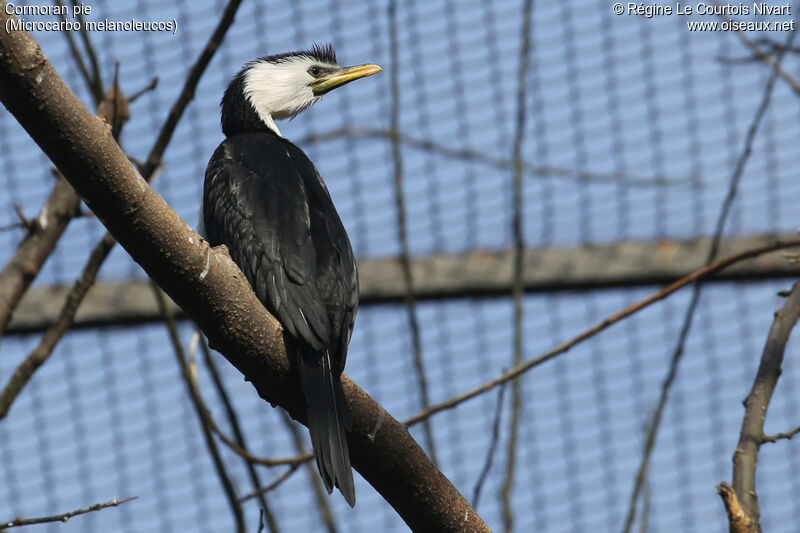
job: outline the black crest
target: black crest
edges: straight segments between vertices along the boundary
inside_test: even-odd
[[[330,43],[324,44],[314,44],[309,50],[295,51],[263,57],[260,61],[275,63],[285,62],[298,57],[307,57],[322,63],[333,64],[338,64],[336,57],[336,53],[333,47]]]

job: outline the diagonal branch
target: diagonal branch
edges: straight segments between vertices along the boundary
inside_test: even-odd
[[[0,336],[1,338],[13,312],[48,258],[79,206],[80,199],[69,183],[57,174],[53,189],[38,218],[39,222],[28,234],[20,245],[12,258],[0,272]]]
[[[712,263],[676,281],[654,294],[620,311],[558,346],[534,359],[523,363],[505,372],[496,378],[446,401],[436,404],[404,421],[406,425],[411,426],[439,412],[451,409],[468,400],[480,395],[517,377],[535,367],[551,359],[568,351],[575,346],[635,313],[667,297],[681,288],[713,275],[741,261],[778,250],[800,246],[800,236],[792,239],[776,240],[769,244],[730,255]]]
[[[46,59],[35,40],[26,32],[0,33],[0,99],[86,201],[97,216],[145,271],[195,320],[208,337],[211,344],[249,379],[262,397],[283,407],[295,418],[305,422],[305,408],[294,363],[286,356],[295,350],[277,322],[260,303],[240,271],[228,256],[213,249],[177,215],[137,172],[111,137],[107,127],[89,112],[64,83]],[[466,532],[489,532],[488,527],[446,477],[434,465],[404,427],[346,376],[342,375],[343,387],[352,419],[352,431],[349,437],[353,465],[383,496],[414,531]],[[0,0],[0,27],[12,16],[5,13],[6,0]]]
[[[94,279],[104,259],[115,242],[112,236],[107,234],[98,247],[93,250],[80,276],[63,304],[57,320],[47,330],[36,347],[15,370],[7,384],[0,393],[0,419],[4,418],[18,395],[27,384],[37,369],[45,363],[63,336],[68,330],[80,302],[91,287]]]

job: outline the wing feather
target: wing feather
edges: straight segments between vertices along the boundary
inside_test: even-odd
[[[256,144],[252,135],[239,135],[228,139],[220,145],[209,164],[204,195],[204,219],[208,240],[214,245],[226,243],[233,258],[242,269],[260,300],[281,322],[289,332],[319,350],[339,337],[332,327],[328,307],[319,286],[321,280],[320,263],[312,234],[312,224],[306,182],[279,141]]]

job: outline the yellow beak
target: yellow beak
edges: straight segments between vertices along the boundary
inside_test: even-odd
[[[344,67],[333,73],[322,77],[311,83],[311,87],[315,96],[320,96],[334,89],[357,79],[373,75],[381,71],[382,68],[374,64],[365,64],[349,67]]]

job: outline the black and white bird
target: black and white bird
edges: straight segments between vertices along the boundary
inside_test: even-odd
[[[225,243],[233,260],[241,268],[262,304],[280,321],[286,331],[298,341],[297,365],[307,408],[307,420],[319,472],[329,494],[336,485],[351,506],[355,505],[355,492],[347,442],[350,421],[340,379],[343,371],[358,305],[358,275],[351,244],[321,175],[300,148],[282,137],[274,120],[292,118],[321,99],[326,93],[349,82],[382,71],[376,64],[339,67],[332,45],[314,46],[310,50],[272,55],[248,63],[231,81],[221,101],[221,123],[225,139],[210,158],[205,177],[202,219],[206,238],[213,247]]]

